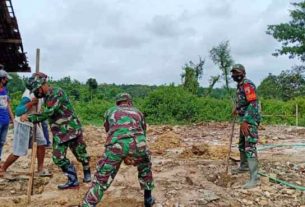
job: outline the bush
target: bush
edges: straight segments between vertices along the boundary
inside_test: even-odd
[[[197,120],[200,121],[227,121],[231,119],[232,119],[231,112],[232,114],[233,105],[230,99],[225,99],[221,100],[207,97],[208,98],[200,98],[198,103],[199,105],[200,110],[199,111]]]
[[[74,102],[73,104],[77,114],[83,124],[97,124],[99,125],[103,123],[104,115],[105,111],[113,105],[112,103],[102,100],[95,100],[95,101],[87,103],[81,102]]]
[[[168,86],[163,86],[150,93],[148,97],[145,98],[143,105],[143,110],[146,117],[149,122],[154,123],[189,123],[196,120],[196,116],[199,112],[199,108],[197,102],[198,102],[198,98],[189,92],[185,90],[181,87],[177,87],[173,85]]]

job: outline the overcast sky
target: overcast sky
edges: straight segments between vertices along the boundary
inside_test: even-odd
[[[144,0],[38,0],[12,0],[21,33],[23,44],[33,71],[35,70],[35,52],[37,47],[41,49],[41,71],[56,79],[67,76],[84,82],[89,78],[95,78],[99,83],[134,84],[143,84],[156,85],[174,83],[179,84],[181,80],[182,66],[190,60],[197,63],[200,56],[206,59],[203,78],[200,82],[201,86],[207,86],[209,77],[220,73],[209,57],[209,50],[223,41],[230,40],[231,52],[234,62],[244,64],[247,71],[247,76],[257,84],[270,73],[278,74],[283,70],[289,69],[294,65],[299,64],[299,60],[292,60],[285,56],[275,58],[272,54],[281,45],[271,36],[266,34],[267,25],[290,21],[289,10],[293,8],[288,0]]]

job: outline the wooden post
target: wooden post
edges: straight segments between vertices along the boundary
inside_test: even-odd
[[[39,72],[40,70],[40,50],[38,47],[36,50],[36,72]]]
[[[27,193],[27,199],[28,205],[31,201],[31,195],[33,195],[33,187],[34,179],[35,163],[37,151],[36,133],[37,129],[37,124],[34,124],[33,129],[33,133],[31,143],[32,148],[31,159],[29,177]],[[36,72],[39,72],[40,62],[40,49],[36,49]],[[36,112],[38,112],[38,104],[36,107]]]
[[[297,103],[295,106],[295,125],[298,126],[299,126],[299,106]]]

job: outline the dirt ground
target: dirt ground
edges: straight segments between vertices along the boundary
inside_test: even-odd
[[[290,206],[305,206],[305,195],[302,191],[280,185],[267,177],[261,176],[259,186],[253,189],[245,190],[241,187],[249,177],[248,173],[236,175],[225,174],[229,138],[231,131],[230,123],[203,123],[189,126],[148,126],[148,144],[152,153],[153,170],[156,186],[153,194],[156,199],[156,207],[189,207],[206,206],[210,207],[243,206]],[[82,171],[81,166],[69,151],[67,156],[71,159],[76,166],[81,185],[79,189],[62,191],[57,190],[57,185],[66,181],[66,177],[61,172],[51,161],[51,149],[47,149],[46,167],[54,173],[53,178],[40,178],[35,173],[34,188],[34,194],[30,205],[27,205],[27,197],[28,175],[30,160],[30,155],[21,158],[9,168],[5,177],[0,179],[0,206],[27,206],[40,207],[77,206],[90,185],[82,183]],[[305,149],[305,128],[286,126],[264,126],[259,129],[260,137],[259,152],[260,172],[299,186],[305,186],[305,159],[304,155]],[[102,207],[143,207],[143,193],[139,187],[136,168],[122,164],[121,168],[111,187],[106,192],[102,201],[98,206]],[[103,153],[104,147],[105,133],[102,127],[86,126],[84,136],[88,146],[88,151],[91,157],[91,163],[92,171],[95,172],[95,163]],[[234,138],[232,146],[232,157],[239,158],[237,145],[238,139],[238,125],[236,125]],[[12,131],[9,131],[7,143],[4,147],[4,159],[12,150]],[[230,169],[237,167],[238,162],[230,161]]]

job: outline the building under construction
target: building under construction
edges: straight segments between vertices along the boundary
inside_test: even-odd
[[[18,26],[17,20],[14,11],[11,0],[0,0],[0,64],[4,65],[6,71],[11,72],[30,72],[31,70],[28,64],[27,60],[26,55],[23,49],[22,41]]]

